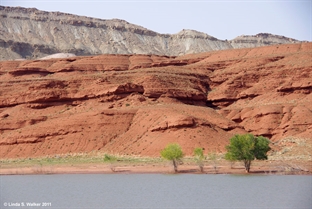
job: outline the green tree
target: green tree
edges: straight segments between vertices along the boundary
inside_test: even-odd
[[[247,173],[248,172],[250,171],[251,161],[255,159],[262,160],[266,160],[267,158],[267,153],[270,149],[269,144],[270,143],[268,139],[262,136],[256,137],[254,135],[250,134],[245,134],[243,135],[236,135],[230,139],[230,143],[227,147],[226,145],[227,152],[225,156],[226,161],[227,160],[234,161],[243,161]]]
[[[184,155],[182,150],[180,146],[181,145],[175,144],[168,144],[160,153],[163,158],[168,160],[172,161],[174,167],[174,171],[177,172],[177,169],[179,161],[182,159],[183,155]]]
[[[194,152],[195,160],[199,167],[201,172],[204,172],[204,162],[203,164],[204,156],[203,149],[198,147],[194,149]]]

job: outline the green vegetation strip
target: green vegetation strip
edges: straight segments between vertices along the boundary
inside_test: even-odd
[[[124,165],[167,165],[168,161],[163,158],[159,157],[147,157],[127,155],[114,155],[103,153],[77,153],[73,154],[69,154],[49,156],[32,158],[5,159],[0,159],[0,168],[17,168],[24,167],[41,166],[74,165],[99,164],[103,164],[112,165],[110,164],[119,165],[117,164]],[[186,156],[180,161],[184,164],[191,164],[196,165],[196,163],[193,156]],[[202,161],[207,163],[211,161],[209,156]],[[223,156],[219,155],[218,158],[219,160],[223,159]]]
[[[0,159],[0,168],[20,167],[24,167],[36,165],[46,166],[49,165],[69,165],[90,164],[106,163],[108,164],[112,163],[133,164],[133,165],[140,164],[160,164],[166,161],[159,157],[152,158],[152,157],[128,156],[101,154],[92,155],[82,153],[84,154],[77,154],[59,155],[42,157],[32,158],[7,159]]]

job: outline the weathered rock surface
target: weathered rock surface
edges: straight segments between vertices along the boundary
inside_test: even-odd
[[[90,152],[96,150],[110,153],[152,156],[159,156],[159,151],[171,142],[179,142],[187,155],[191,155],[194,147],[204,147],[206,152],[214,151],[223,152],[229,139],[233,134],[250,132],[268,137],[276,143],[285,138],[294,137],[302,139],[311,146],[312,140],[312,43],[303,43],[254,48],[211,52],[174,57],[150,55],[108,55],[27,61],[0,61],[0,158],[26,157],[81,152]]]
[[[57,12],[46,12],[38,10],[34,8],[10,7],[6,7],[0,6],[0,60],[29,59],[40,58],[55,54],[64,53],[71,53],[79,56],[84,55],[111,54],[152,54],[173,56],[218,50],[241,48],[249,48],[276,44],[295,43],[300,41],[290,38],[264,33],[253,36],[240,36],[230,41],[217,39],[204,33],[192,30],[183,30],[176,34],[160,34],[137,25],[131,24],[123,20],[114,19],[110,20],[104,20],[80,16]]]

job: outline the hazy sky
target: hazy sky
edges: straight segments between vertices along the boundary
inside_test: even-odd
[[[174,0],[117,0],[113,1],[103,0],[19,0],[0,0],[0,5],[11,6],[34,7],[41,10],[50,11],[57,11],[98,18],[105,19],[110,19],[114,18],[123,19],[131,23],[136,24],[160,33],[176,33],[184,29],[191,29],[203,32],[222,40],[227,39],[232,39],[240,35],[254,35],[258,33],[271,33],[301,40],[305,40],[312,41],[312,0],[295,0],[291,1],[287,0],[243,0],[237,1],[231,0],[223,1],[196,0],[192,1]]]

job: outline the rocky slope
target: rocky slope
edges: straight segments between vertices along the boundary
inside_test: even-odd
[[[99,151],[117,154],[126,154],[150,156],[159,156],[159,151],[171,142],[178,142],[189,156],[195,147],[205,147],[205,153],[212,151],[222,152],[229,139],[233,134],[250,132],[268,137],[275,143],[271,145],[274,151],[282,151],[276,146],[282,142],[284,147],[293,147],[293,139],[300,139],[299,154],[311,159],[311,150],[306,153],[301,148],[312,148],[312,43],[303,43],[211,52],[174,57],[150,55],[105,55],[29,61],[0,61],[0,158],[28,157],[83,152]]]
[[[260,34],[253,36],[241,36],[229,41],[220,40],[206,34],[192,30],[183,30],[176,34],[160,34],[142,27],[118,19],[104,20],[80,16],[57,12],[46,12],[38,10],[34,8],[8,7],[0,6],[0,60],[8,60],[25,58],[30,59],[38,58],[57,53],[72,53],[78,55],[117,54],[152,54],[174,56],[194,53],[237,48],[249,48],[276,44],[295,43],[299,41],[289,38],[268,34]]]

